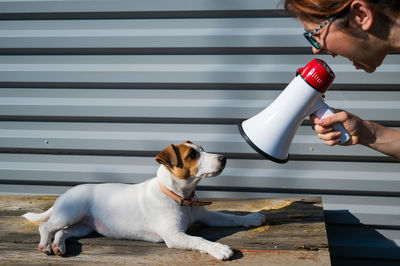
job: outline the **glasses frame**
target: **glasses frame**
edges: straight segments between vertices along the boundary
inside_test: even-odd
[[[322,49],[321,48],[320,45],[317,40],[313,37],[316,33],[320,31],[323,27],[327,25],[333,21],[337,18],[336,14],[335,16],[333,16],[324,21],[320,26],[315,29],[311,31],[306,31],[308,30],[304,29],[305,31],[303,34],[303,35],[306,39],[312,46],[318,50]]]

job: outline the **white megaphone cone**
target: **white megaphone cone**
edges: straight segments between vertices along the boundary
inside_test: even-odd
[[[331,115],[335,112],[324,102],[323,94],[329,88],[335,77],[334,73],[325,62],[319,59],[312,59],[305,67],[298,70],[295,78],[287,86],[273,103],[256,115],[242,122],[239,126],[240,132],[252,148],[267,158],[279,163],[283,163],[287,162],[289,158],[288,153],[290,146],[297,129],[303,121],[305,117],[313,113],[319,118],[323,118]],[[350,135],[341,124],[335,124],[333,128],[342,132],[340,143],[345,143],[350,139]]]

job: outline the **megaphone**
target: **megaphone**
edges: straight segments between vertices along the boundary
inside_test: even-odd
[[[265,157],[277,163],[286,163],[289,159],[288,151],[296,131],[306,116],[314,113],[319,118],[324,118],[333,114],[334,110],[325,103],[323,94],[327,91],[335,78],[335,74],[323,60],[317,59],[313,59],[304,67],[297,70],[296,76],[279,95],[276,100],[261,112],[239,124],[239,130],[241,134],[250,146],[259,153]],[[350,135],[341,124],[335,124],[332,129],[341,131],[341,139],[340,143],[345,143],[350,139]]]

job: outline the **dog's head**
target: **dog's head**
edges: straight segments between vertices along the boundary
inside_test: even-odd
[[[172,144],[156,155],[155,160],[166,167],[174,176],[180,179],[187,179],[190,177],[197,177],[201,178],[206,177],[213,177],[219,175],[223,170],[226,164],[226,157],[222,155],[208,153],[200,146],[196,145],[189,141],[186,141],[176,146]]]

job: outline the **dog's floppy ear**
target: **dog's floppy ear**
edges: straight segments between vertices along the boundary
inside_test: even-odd
[[[156,155],[155,160],[160,164],[166,165],[167,167],[171,168],[175,166],[179,166],[180,156],[176,146],[175,146],[172,144],[169,145],[169,146],[162,151]]]
[[[183,143],[193,144],[194,144],[194,143],[188,140],[187,140]],[[198,147],[203,151],[205,150],[201,147],[202,146],[195,145]]]

